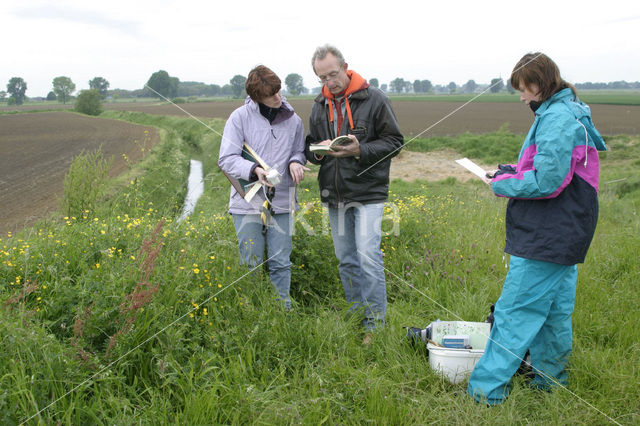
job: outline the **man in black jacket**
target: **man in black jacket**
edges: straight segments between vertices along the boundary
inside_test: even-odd
[[[314,71],[323,85],[321,94],[316,98],[311,112],[309,132],[306,138],[305,155],[310,162],[321,165],[318,177],[322,202],[328,206],[330,223],[335,252],[339,262],[339,272],[347,301],[352,303],[351,310],[364,313],[363,326],[369,331],[384,324],[386,309],[386,289],[383,260],[380,248],[383,208],[388,196],[389,174],[391,158],[397,155],[403,145],[403,138],[389,100],[379,89],[370,86],[366,80],[354,71],[348,70],[348,66],[339,50],[328,44],[316,49],[311,61]],[[329,144],[331,140],[340,135],[347,135],[352,143],[337,147],[323,157],[309,151],[309,143]]]

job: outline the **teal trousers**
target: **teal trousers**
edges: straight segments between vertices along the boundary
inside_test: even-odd
[[[566,369],[572,349],[572,330],[571,317],[574,308],[577,277],[577,265],[563,265],[511,256],[509,269],[501,295],[495,306],[493,327],[484,353],[470,376],[467,392],[479,402],[491,405],[499,404],[508,396],[511,378],[517,370],[528,348],[534,373],[533,386],[548,389],[554,386],[567,384],[568,374]]]

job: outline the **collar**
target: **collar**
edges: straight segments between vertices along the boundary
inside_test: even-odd
[[[544,113],[550,106],[552,104],[556,102],[573,99],[575,98],[573,91],[569,88],[565,88],[557,92],[548,99],[541,104],[539,108],[535,111],[535,115],[538,116]]]
[[[351,94],[367,88],[369,87],[369,83],[361,76],[353,70],[347,70],[346,73],[349,78],[350,78],[350,82],[342,96],[347,97]],[[326,85],[323,84],[321,94],[324,98],[329,99],[335,99],[335,96],[327,89]]]
[[[345,107],[350,128],[354,129],[353,119],[349,99],[351,94],[354,93],[360,92],[369,87],[369,83],[362,77],[353,70],[347,70],[346,72],[348,77],[350,78],[350,82],[343,94],[341,96],[345,103]],[[325,98],[329,106],[329,121],[334,122],[333,103],[337,98],[327,89],[326,85],[323,85],[321,93],[319,97],[320,99]],[[337,129],[337,134],[339,135],[342,129]]]
[[[270,123],[272,123],[278,114],[283,110],[283,106],[282,104],[277,108],[273,108],[266,105],[262,103],[258,103],[260,114],[266,118]]]
[[[274,125],[282,122],[290,118],[294,115],[294,111],[293,107],[289,104],[284,96],[282,98],[282,104],[276,117],[271,124]],[[254,101],[248,96],[245,99],[245,107],[253,113],[257,114],[261,114],[260,109],[258,103]]]

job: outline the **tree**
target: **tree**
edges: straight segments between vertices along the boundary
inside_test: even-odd
[[[170,89],[169,96],[172,98],[176,96],[177,96],[177,91],[179,86],[180,80],[176,77],[170,77]]]
[[[431,84],[430,80],[422,80],[421,83],[421,89],[422,89],[424,93],[428,93],[432,91],[433,87],[432,82]]]
[[[456,83],[452,81],[452,82],[449,83],[447,87],[449,91],[449,93],[453,93],[455,92],[457,87]]]
[[[416,79],[413,83],[413,89],[415,93],[423,93],[422,84],[422,83],[420,80]]]
[[[405,84],[405,80],[402,78],[398,77],[390,82],[390,88],[392,92],[396,93],[400,93],[404,90]]]
[[[18,77],[12,77],[7,85],[7,91],[11,96],[15,103],[15,105],[20,105],[24,102],[25,98],[25,93],[27,89],[27,84],[22,78]]]
[[[468,93],[472,93],[476,90],[477,86],[476,82],[472,79],[471,79],[467,81],[464,86],[464,92]]]
[[[93,79],[89,81],[89,85],[90,89],[94,89],[98,91],[103,99],[106,97],[108,88],[109,88],[110,84],[107,80],[102,77],[94,77]]]
[[[369,84],[373,87],[378,88],[379,86],[379,82],[377,78],[372,78],[369,80]]]
[[[7,96],[7,92],[3,91],[0,91],[0,102],[3,102],[6,96]]]
[[[78,112],[83,113],[88,115],[92,115],[97,116],[102,112],[102,96],[98,89],[82,90],[77,98],[74,109]]]
[[[285,84],[289,93],[295,96],[298,95],[304,91],[303,78],[299,74],[293,73],[286,76],[285,80]]]
[[[171,98],[176,96],[179,82],[178,77],[170,77],[168,73],[163,70],[159,70],[151,75],[146,85],[152,97],[165,98]]]
[[[230,81],[230,83],[232,87],[233,92],[233,96],[237,98],[241,96],[243,89],[244,91],[246,81],[246,77],[245,77],[241,75],[235,75]]]
[[[47,95],[46,100],[49,101],[55,101],[57,99],[55,93],[52,91],[50,91]]]
[[[211,96],[219,96],[221,93],[221,86],[220,86],[216,84],[211,84],[209,90],[208,94]]]
[[[502,78],[495,78],[491,80],[490,89],[491,93],[497,93],[501,91],[503,89],[504,85]]]
[[[511,84],[511,80],[507,78],[506,89],[509,94],[514,94],[515,92],[515,90]]]
[[[229,84],[225,84],[221,89],[221,94],[224,96],[229,96],[233,94],[233,87]]]
[[[413,89],[413,84],[409,81],[405,81],[404,87],[404,91],[407,93],[411,92]]]
[[[53,90],[57,97],[58,101],[61,101],[64,105],[68,101],[72,92],[75,91],[76,86],[69,77],[64,76],[60,76],[53,79]]]
[[[381,91],[386,92],[387,92],[388,88],[388,85],[386,84],[382,84],[380,87]]]

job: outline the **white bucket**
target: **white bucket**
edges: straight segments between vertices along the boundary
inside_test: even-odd
[[[438,343],[442,343],[442,338],[446,335],[469,335],[469,343],[473,349],[459,349],[439,347],[430,343],[426,344],[429,351],[429,361],[431,368],[445,376],[451,383],[456,384],[461,382],[469,376],[476,364],[483,354],[490,331],[490,324],[481,322],[445,321],[432,323],[432,340]]]

